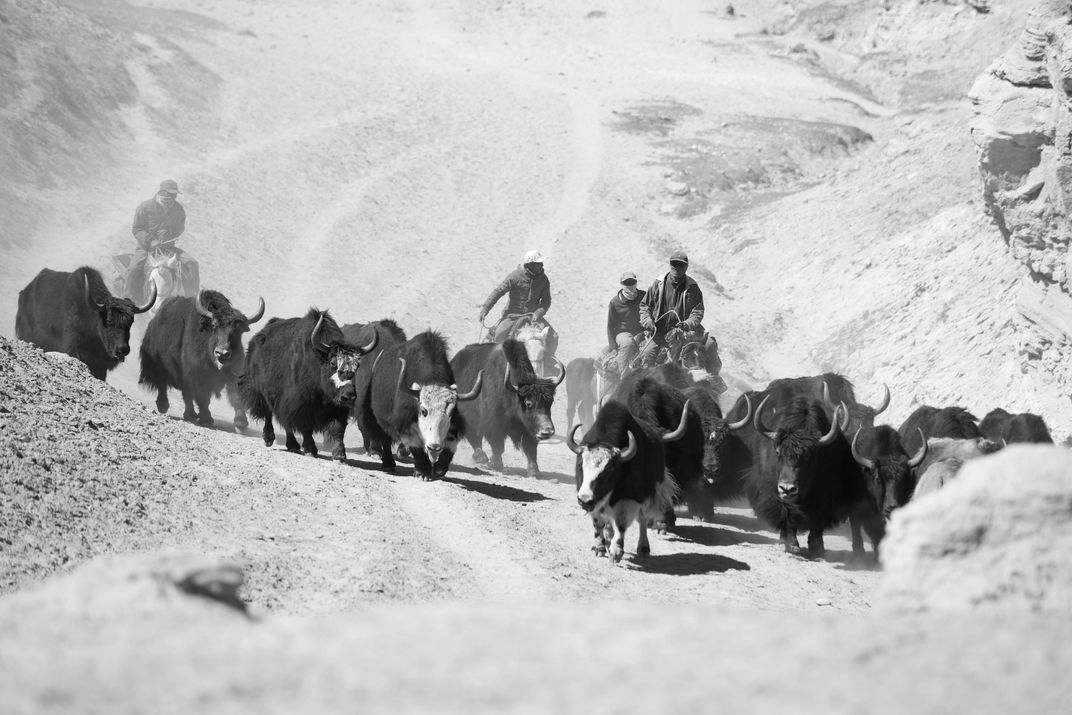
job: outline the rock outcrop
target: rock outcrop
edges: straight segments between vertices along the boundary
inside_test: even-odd
[[[1061,447],[1037,445],[1016,446],[966,464],[953,482],[895,512],[882,547],[884,570],[878,601],[880,605],[897,609],[964,610],[978,608],[1072,612],[1072,562],[1068,555],[1072,547],[1072,453]]]
[[[1072,342],[1072,256],[1068,251],[1072,233],[1072,104],[1069,97],[1072,82],[1072,4],[1049,0],[1031,10],[1019,42],[978,77],[969,93],[976,113],[970,129],[978,152],[986,206],[1013,253],[1030,271],[1017,297],[1020,313],[1037,328],[1037,338],[1022,351],[1027,360],[1035,359],[1053,346]],[[1065,373],[1059,364],[1043,366]]]

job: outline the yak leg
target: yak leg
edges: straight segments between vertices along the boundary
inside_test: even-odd
[[[197,418],[197,414],[195,410],[193,398],[192,394],[184,390],[182,395],[185,406],[183,417],[184,420],[194,422]]]
[[[264,421],[264,426],[262,431],[262,435],[265,445],[272,448],[276,438],[274,428],[272,415],[268,413]]]
[[[436,478],[441,478],[445,476],[453,459],[454,452],[446,448],[440,455],[433,468],[433,476]]]
[[[166,414],[170,406],[167,394],[167,388],[164,384],[158,387],[158,393],[156,401],[156,408],[160,414]]]
[[[693,479],[686,488],[685,498],[688,505],[690,514],[693,518],[703,522],[712,522],[714,518],[714,496],[705,478]]]
[[[318,454],[318,450],[313,437],[313,433],[310,431],[303,431],[302,434],[303,437],[301,451],[305,454],[315,458]]]
[[[855,515],[851,515],[849,519],[851,535],[852,550],[853,554],[864,554],[864,547],[861,530],[861,525],[859,520]]]
[[[483,435],[476,429],[474,425],[469,425],[465,434],[465,438],[473,449],[473,462],[478,465],[488,463],[488,457],[482,448],[483,440]]]
[[[248,419],[245,410],[245,406],[235,380],[232,380],[226,384],[226,392],[228,400],[234,411],[233,425],[235,430],[241,433],[248,427]]]
[[[605,533],[605,523],[595,515],[593,513],[592,518],[594,533],[594,540],[591,549],[596,556],[606,556],[607,552],[607,548],[609,540]]]
[[[326,435],[333,444],[332,453],[332,459],[341,462],[346,460],[346,450],[344,441],[344,437],[346,426],[346,417],[334,420],[327,426]]]
[[[648,541],[646,518],[641,517],[637,520],[639,532],[637,551],[636,550],[637,557],[645,557],[650,556],[651,550],[649,540]]]
[[[780,532],[780,540],[784,543],[786,552],[793,554],[801,554],[801,549],[797,537],[797,529],[791,522],[787,516],[783,522]]]
[[[850,523],[860,523],[870,539],[872,544],[874,558],[877,561],[879,557],[879,545],[885,534],[885,524],[882,518],[877,514],[871,514],[861,517],[850,517]],[[854,553],[864,554],[862,540],[861,541],[859,552],[857,552],[855,542],[855,534],[853,549]],[[858,530],[859,526],[854,527]]]
[[[195,395],[194,400],[197,406],[198,415],[197,420],[197,424],[203,426],[210,427],[214,426],[214,421],[209,408],[211,394],[206,392],[202,395]]]
[[[289,429],[285,429],[286,437],[285,443],[288,451],[296,452],[300,452],[301,448],[293,432]]]
[[[505,441],[505,435],[501,433],[484,435],[492,452],[488,467],[494,470],[500,471],[504,469],[503,461],[503,457]]]
[[[823,529],[814,526],[809,530],[808,539],[808,551],[810,556],[815,557],[821,557],[825,552]]]
[[[535,478],[540,476],[540,471],[537,460],[537,453],[538,441],[527,433],[522,436],[521,443],[522,450],[525,455],[527,461],[526,476]]]
[[[624,537],[629,525],[637,519],[640,508],[639,503],[624,500],[615,507],[612,521],[613,535],[609,556],[616,564],[620,562],[624,552]]]
[[[412,450],[415,474],[424,481],[431,480],[433,476],[432,472],[433,468],[430,460],[426,453],[423,449]]]

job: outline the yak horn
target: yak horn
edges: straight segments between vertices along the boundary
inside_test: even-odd
[[[506,370],[504,376],[504,386],[514,392],[518,392],[518,387],[512,382],[511,377],[511,367],[508,361],[506,365]]]
[[[849,411],[843,400],[840,404],[840,407],[843,411],[843,418],[840,422],[840,428],[842,432],[846,431],[849,425]],[[836,409],[835,411],[835,417],[836,415]]]
[[[96,305],[97,309],[103,307],[103,302],[99,303],[91,299],[90,294],[90,290],[88,278],[87,274],[83,273],[84,283],[84,289],[86,303]]]
[[[731,423],[726,423],[726,427],[731,430],[735,430],[743,428],[744,426],[748,424],[752,416],[752,409],[749,397],[747,394],[741,394],[746,403],[746,414],[741,420]]]
[[[562,383],[566,375],[566,371],[564,365],[556,358],[552,358],[554,362],[557,366],[559,371],[557,377],[553,378],[547,378],[547,381],[551,383],[556,387]]]
[[[370,352],[375,348],[378,343],[379,335],[378,331],[373,328],[373,334],[372,338],[370,342],[367,346],[361,346],[357,349],[360,355],[364,355]]]
[[[155,303],[158,296],[157,287],[155,282],[152,282],[152,292],[146,304],[142,307],[135,307],[133,312],[137,314],[144,313],[151,309]]]
[[[875,416],[881,413],[888,408],[891,400],[891,396],[890,391],[887,384],[883,382],[884,390],[884,396],[883,400],[879,406],[875,410]]]
[[[476,398],[479,394],[481,388],[483,375],[483,370],[479,370],[475,383],[473,387],[469,392],[456,395],[459,402],[466,401],[470,401]]]
[[[202,299],[204,291],[203,290],[198,292],[197,296],[195,298],[195,307],[198,313],[204,317],[211,319],[214,319],[214,315],[209,310],[205,308]]]
[[[579,446],[578,446],[575,440],[575,433],[582,425],[578,422],[567,434],[566,442],[568,447],[574,454],[580,454],[583,449]]]
[[[912,458],[910,458],[907,464],[911,468],[917,468],[922,463],[928,452],[928,442],[921,428],[917,428],[921,438],[922,444],[920,448]]]
[[[321,312],[318,321],[311,334],[311,343],[315,350],[326,350],[330,349],[330,346],[320,341],[319,336],[323,326],[323,322],[326,312]]]
[[[762,419],[762,414],[765,404],[770,398],[770,394],[764,395],[764,397],[754,415],[753,424],[755,430],[769,439],[774,440],[776,435],[776,432],[768,430],[763,424]]]
[[[398,358],[401,365],[396,385],[396,390],[399,391],[405,392],[418,399],[420,395],[420,390],[404,386],[404,377],[406,369],[406,361],[402,358]]]
[[[875,466],[875,461],[861,455],[860,454],[857,449],[857,441],[862,428],[858,428],[855,433],[851,445],[851,452],[854,459],[859,465],[869,470],[873,470]]]
[[[627,461],[631,459],[636,455],[637,449],[637,444],[632,432],[627,430],[628,445],[627,445],[626,449],[618,454],[618,458],[622,461]]]
[[[677,428],[671,432],[666,433],[661,437],[664,442],[675,441],[683,437],[687,428],[690,401],[686,400],[683,406],[682,414]]]
[[[247,319],[247,325],[253,324],[260,320],[263,316],[265,311],[265,303],[263,297],[259,297],[259,307],[256,313],[252,316]]]
[[[818,441],[818,446],[825,446],[831,444],[837,437],[841,427],[841,424],[838,413],[844,407],[844,403],[840,403],[835,410],[830,428],[827,434],[821,437]]]

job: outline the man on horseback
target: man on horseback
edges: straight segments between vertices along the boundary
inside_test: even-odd
[[[502,296],[508,295],[508,303],[497,325],[489,330],[488,338],[495,342],[501,342],[512,336],[516,329],[530,322],[535,325],[547,327],[546,347],[547,363],[553,355],[558,343],[558,334],[545,322],[544,317],[551,304],[551,298],[549,280],[544,272],[544,257],[539,251],[531,250],[524,255],[522,264],[508,275],[489,295],[481,307],[479,319],[482,323],[491,309]]]
[[[701,322],[704,315],[704,307],[702,291],[694,279],[686,275],[689,261],[685,252],[678,250],[670,255],[670,271],[651,285],[639,306],[640,324],[654,338],[645,344],[641,350],[641,364],[645,367],[653,367],[660,347],[667,347],[667,335],[674,330],[683,330],[689,338],[703,336],[704,332]]]
[[[640,321],[640,306],[647,292],[638,288],[636,273],[626,272],[621,275],[619,292],[609,301],[607,323],[608,353],[617,351],[616,359],[620,376],[624,376],[639,351],[638,340],[643,334],[643,328]]]
[[[128,295],[134,302],[142,301],[146,279],[146,264],[151,254],[176,257],[179,275],[181,279],[181,294],[189,296],[196,295],[199,288],[199,273],[197,261],[175,246],[175,242],[185,229],[185,210],[176,199],[179,189],[175,180],[164,180],[160,184],[157,194],[139,205],[135,212],[132,228],[132,232],[137,242],[137,248],[126,269],[125,284]]]

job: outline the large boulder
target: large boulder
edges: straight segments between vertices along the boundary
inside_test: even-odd
[[[893,513],[883,545],[882,558],[885,570],[877,598],[879,605],[897,609],[956,610],[986,608],[1072,612],[1072,451],[1049,445],[1013,446],[996,454],[966,463],[951,483]]]

